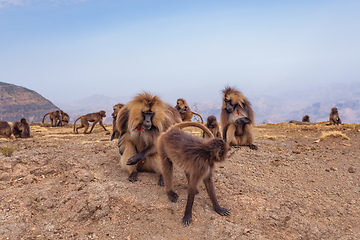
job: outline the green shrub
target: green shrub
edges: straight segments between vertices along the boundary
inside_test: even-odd
[[[16,149],[12,146],[7,145],[7,146],[1,148],[1,151],[3,155],[7,157],[11,157],[12,155],[15,150]]]

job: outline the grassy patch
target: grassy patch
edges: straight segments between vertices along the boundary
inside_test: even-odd
[[[16,149],[12,146],[7,145],[7,146],[1,148],[1,151],[3,155],[7,157],[11,157],[12,155],[15,150]]]
[[[275,140],[276,138],[276,136],[264,135],[260,137],[268,139],[272,140]]]
[[[341,138],[346,140],[350,140],[350,138],[346,136],[346,135],[339,131],[331,131],[327,132],[322,132],[322,134],[320,138],[320,140],[323,140],[330,137]]]

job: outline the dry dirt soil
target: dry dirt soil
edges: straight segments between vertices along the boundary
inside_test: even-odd
[[[34,137],[27,139],[0,139],[0,147],[13,147],[17,150],[9,157],[0,154],[0,239],[220,239],[360,239],[360,139],[359,124],[344,124],[340,126],[329,126],[324,123],[309,125],[296,125],[286,123],[255,125],[257,151],[244,147],[240,149],[232,149],[227,160],[216,166],[215,183],[219,204],[231,211],[231,216],[220,216],[214,210],[203,185],[199,186],[199,193],[195,198],[193,210],[193,221],[189,227],[183,227],[181,223],[187,198],[186,187],[186,179],[180,168],[175,171],[175,189],[180,196],[177,203],[171,203],[165,194],[164,188],[157,185],[158,177],[155,173],[139,173],[139,181],[132,183],[127,180],[128,174],[118,165],[120,157],[117,147],[116,141],[109,141],[110,137],[101,127],[96,126],[93,133],[88,135],[72,133],[72,126],[52,128],[48,125],[32,124],[30,129]],[[322,134],[335,130],[338,135],[325,136],[321,139]]]

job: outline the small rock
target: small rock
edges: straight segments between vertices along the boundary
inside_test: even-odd
[[[243,232],[244,235],[250,233],[251,230],[246,228],[245,228]]]
[[[348,170],[349,173],[355,173],[355,169],[353,167],[349,167]]]
[[[271,161],[271,164],[277,167],[280,166],[280,160],[279,159],[275,159]]]

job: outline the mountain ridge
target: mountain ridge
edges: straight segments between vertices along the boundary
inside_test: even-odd
[[[330,84],[326,86],[318,87],[306,87],[304,86],[296,91],[289,91],[277,93],[276,95],[243,92],[246,97],[251,101],[254,112],[256,124],[269,123],[287,122],[291,120],[301,120],[304,115],[309,115],[311,122],[327,121],[332,107],[337,107],[341,118],[343,122],[354,123],[360,122],[360,83],[353,83],[349,84]],[[104,120],[104,123],[111,124],[112,120],[111,114],[113,110],[112,107],[118,103],[127,103],[131,98],[127,96],[122,96],[116,97],[96,94],[70,102],[57,102],[56,105],[30,89],[23,88],[22,97],[10,97],[14,89],[10,88],[7,89],[7,95],[4,95],[4,86],[13,85],[0,82],[0,97],[1,101],[0,112],[0,120],[13,121],[27,116],[29,122],[41,122],[43,115],[51,111],[58,109],[62,109],[70,115],[71,123],[78,117],[85,114],[102,110],[106,111],[107,116]],[[215,115],[219,121],[221,109],[221,95],[206,99],[196,96],[198,98],[190,98],[185,99],[188,103],[192,111],[199,113],[205,121],[209,115]],[[163,100],[173,106],[175,106],[176,102],[169,102],[167,97],[162,97]],[[31,101],[37,100],[42,100],[35,104]],[[36,111],[37,117],[33,117]],[[32,99],[28,97],[32,94]],[[179,95],[178,98],[183,97]]]
[[[33,90],[20,86],[3,82],[0,82],[0,120],[8,121],[11,122],[18,121],[22,118],[26,118],[28,122],[41,122],[44,115],[49,112],[59,109],[58,107],[54,105],[51,101],[45,98]]]

